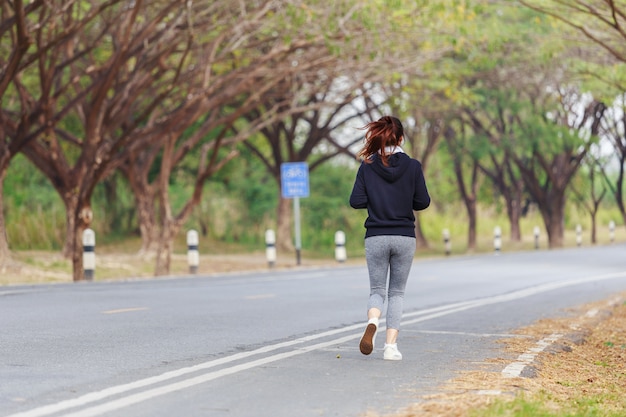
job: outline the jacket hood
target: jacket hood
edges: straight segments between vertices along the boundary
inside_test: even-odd
[[[410,165],[410,157],[404,153],[400,152],[389,156],[388,161],[389,166],[384,166],[379,155],[374,155],[371,165],[375,173],[388,182],[392,183],[398,180],[407,170]]]

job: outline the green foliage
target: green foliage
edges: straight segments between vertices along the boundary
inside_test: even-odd
[[[6,176],[4,183],[5,220],[9,244],[12,249],[33,249],[56,250],[61,248],[64,234],[65,216],[64,207],[58,195],[44,176],[30,165],[29,161],[22,155],[18,155],[13,159]]]
[[[47,250],[58,250],[62,248],[65,238],[66,213],[62,200],[47,179],[22,155],[18,154],[12,161],[4,182],[4,191],[5,219],[9,244],[12,249]],[[98,236],[98,240],[104,242],[132,236],[136,230],[134,201],[126,183],[122,181],[118,175],[114,175],[99,184],[96,188],[92,202],[94,217],[93,227]]]
[[[470,417],[620,417],[624,413],[620,411],[612,411],[604,409],[602,395],[594,397],[588,397],[582,396],[573,400],[567,404],[561,404],[557,407],[553,403],[550,407],[551,400],[546,393],[535,398],[527,398],[522,395],[518,396],[512,401],[497,401],[486,409],[473,410],[469,412]]]
[[[363,226],[367,211],[351,209],[348,202],[356,174],[357,167],[353,164],[326,164],[311,172],[310,181],[311,195],[307,198],[301,199],[301,216],[306,227],[303,231],[303,243],[318,250],[334,247],[334,233],[339,230],[344,231],[347,240],[346,244],[348,250],[360,250],[365,230]]]

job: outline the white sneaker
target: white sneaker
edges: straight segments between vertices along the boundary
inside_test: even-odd
[[[402,356],[401,352],[397,349],[397,344],[385,344],[384,349],[384,354],[383,356],[384,360],[392,360],[397,361],[402,360]]]
[[[359,347],[361,352],[365,355],[371,354],[374,349],[375,338],[378,328],[378,318],[373,318],[368,321],[368,324],[362,337],[360,343]]]

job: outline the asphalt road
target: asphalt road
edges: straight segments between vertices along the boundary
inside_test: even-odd
[[[0,415],[13,417],[64,416],[359,416],[371,412],[383,415],[402,409],[461,370],[474,369],[487,358],[504,357],[496,341],[541,318],[567,315],[569,307],[602,299],[626,290],[626,245],[613,245],[604,247],[460,257],[415,262],[405,297],[405,315],[398,345],[405,358],[399,362],[383,361],[380,347],[384,341],[380,331],[377,350],[370,356],[361,356],[357,345],[364,326],[369,287],[365,267],[344,267],[211,276],[32,286],[0,287]]]

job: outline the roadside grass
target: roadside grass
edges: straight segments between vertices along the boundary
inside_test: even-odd
[[[498,401],[485,409],[471,411],[468,417],[624,417],[625,410],[605,410],[603,404],[607,403],[604,395],[589,397],[582,396],[572,400],[567,404],[560,404],[558,409],[554,409],[555,405],[546,405],[552,403],[551,396],[546,393],[542,393],[531,398],[520,396],[509,402],[503,401]],[[614,392],[613,395],[618,394]]]
[[[502,353],[510,358],[517,357],[535,347],[537,341],[552,333],[573,334],[572,338],[565,337],[558,342],[558,346],[540,353],[535,364],[538,375],[531,377],[504,378],[499,370],[511,359],[494,358],[486,362],[497,366],[488,371],[482,370],[464,371],[443,385],[436,394],[426,395],[406,412],[396,417],[626,417],[626,320],[626,292],[610,298],[573,309],[564,317],[541,320],[516,332],[520,336],[500,341],[505,347]],[[592,315],[587,315],[592,311],[597,311]]]

